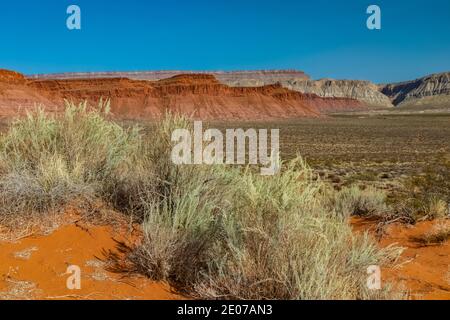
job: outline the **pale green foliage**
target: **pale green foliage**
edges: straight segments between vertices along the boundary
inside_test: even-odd
[[[63,115],[52,116],[39,111],[15,122],[7,133],[0,137],[0,219],[4,220],[27,213],[40,213],[59,208],[75,198],[89,199],[100,198],[126,213],[133,215],[142,221],[143,240],[128,256],[135,270],[158,280],[168,281],[176,288],[194,297],[205,298],[254,299],[358,299],[390,297],[387,289],[379,292],[368,291],[365,286],[367,266],[375,264],[381,265],[395,258],[398,251],[393,249],[379,250],[367,235],[354,235],[345,218],[351,214],[372,214],[384,211],[382,195],[374,190],[349,189],[336,193],[319,181],[313,181],[311,169],[300,159],[284,165],[281,174],[263,178],[255,168],[238,168],[227,166],[176,166],[171,161],[171,133],[178,128],[192,129],[186,118],[168,113],[147,138],[136,127],[126,130],[106,118],[109,106],[102,103],[99,108],[92,110],[84,104],[77,106],[69,104]]]
[[[383,192],[372,187],[367,187],[363,190],[357,186],[352,186],[343,189],[339,192],[329,189],[326,191],[328,198],[328,205],[329,209],[334,211],[337,214],[345,218],[346,218],[352,215],[361,216],[382,216],[387,214],[391,211],[386,204],[386,194]]]
[[[312,180],[312,172],[302,160],[298,159],[284,166],[282,173],[271,177],[263,177],[250,168],[243,170],[230,167],[178,166],[165,162],[163,168],[154,172],[169,172],[177,174],[165,174],[167,189],[162,197],[145,197],[144,241],[129,257],[138,271],[158,280],[164,280],[190,295],[200,298],[261,299],[357,299],[390,297],[388,289],[378,292],[370,291],[366,288],[367,266],[375,264],[383,265],[398,256],[399,250],[391,248],[380,251],[367,235],[354,235],[347,221],[329,207],[331,194],[322,192],[327,188],[321,182]],[[356,197],[348,207],[375,209],[371,202],[371,192]],[[158,134],[164,133],[168,124],[164,123]],[[342,203],[347,197],[333,195]]]
[[[441,219],[450,216],[450,207],[444,200],[437,198],[431,198],[429,201],[428,205],[425,209],[426,215],[429,219]]]
[[[136,155],[141,143],[138,127],[127,130],[105,119],[110,105],[101,103],[97,109],[90,110],[85,103],[78,106],[68,103],[64,114],[52,116],[44,113],[41,109],[15,121],[7,133],[0,137],[0,189],[2,205],[0,211],[4,214],[39,212],[51,209],[79,196],[90,198],[103,194],[103,190],[113,177],[123,171]]]

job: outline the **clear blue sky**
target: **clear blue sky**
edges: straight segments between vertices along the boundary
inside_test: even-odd
[[[314,78],[328,77],[337,78],[365,79],[377,82],[388,82],[410,79],[436,72],[450,71],[450,0],[444,0],[307,0],[128,0],[9,0],[0,2],[0,68],[13,69],[27,74],[78,71],[183,70],[285,69],[292,68],[303,70]],[[378,4],[382,10],[382,31],[369,31],[366,27],[366,7],[371,4]],[[69,31],[66,27],[66,10],[69,4],[78,4],[82,11],[82,31]]]

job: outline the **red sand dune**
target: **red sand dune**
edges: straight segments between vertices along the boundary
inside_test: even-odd
[[[322,98],[312,94],[304,94],[284,88],[278,84],[259,87],[230,87],[219,82],[213,75],[201,74],[180,75],[167,79],[156,81],[132,80],[125,78],[112,78],[60,80],[37,80],[27,79],[23,75],[5,70],[0,72],[0,115],[5,116],[11,115],[39,104],[45,105],[48,110],[53,110],[62,104],[64,99],[79,102],[85,100],[92,104],[97,104],[100,98],[110,99],[112,112],[118,117],[134,119],[139,118],[147,119],[158,118],[168,110],[182,113],[203,119],[228,120],[234,119],[245,120],[276,119],[302,117],[318,117],[323,111],[338,110],[353,110],[364,109],[364,104],[352,99]]]

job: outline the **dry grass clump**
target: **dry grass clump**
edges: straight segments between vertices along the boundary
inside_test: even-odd
[[[431,218],[432,219],[440,219],[445,218],[445,217],[450,215],[449,208],[449,204],[445,201],[441,199],[437,198],[431,198],[428,204],[428,206],[426,212],[427,217]]]
[[[395,199],[392,205],[392,217],[402,220],[404,222],[414,224],[419,221],[441,219],[448,217],[450,217],[450,207],[445,200],[424,194],[414,194],[411,196],[404,195]]]
[[[135,153],[130,155],[128,159],[128,165],[124,166],[120,172],[114,175],[105,183],[106,195],[109,195],[111,203],[120,211],[132,215],[137,221],[142,222],[149,203],[154,201],[161,202],[173,193],[175,185],[181,188],[180,184],[174,184],[173,181],[181,181],[187,172],[192,172],[192,167],[181,168],[173,165],[171,159],[171,152],[172,146],[171,135],[172,131],[178,128],[183,128],[192,129],[192,128],[187,118],[175,114],[167,113],[163,121],[158,124],[157,130],[152,130],[150,134],[146,135],[140,135],[139,147]]]
[[[328,192],[329,202],[328,206],[338,214],[344,217],[355,216],[383,217],[390,213],[390,209],[386,203],[387,195],[382,191],[370,186],[363,189],[357,186],[344,187],[341,191],[337,192],[334,191]]]
[[[109,110],[109,104],[100,103],[99,108],[89,109],[85,103],[78,106],[68,103],[64,114],[59,116],[51,116],[40,110],[14,122],[8,132],[0,137],[0,219],[7,221],[17,215],[40,213],[56,209],[76,198],[91,199],[98,196],[104,196],[109,184],[127,168],[140,146],[141,140],[138,128],[126,130],[105,118]]]

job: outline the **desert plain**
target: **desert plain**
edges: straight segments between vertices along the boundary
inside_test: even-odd
[[[2,206],[0,214],[0,299],[252,299],[450,299],[450,110],[447,93],[448,74],[422,79],[419,85],[396,87],[354,83],[334,83],[335,97],[318,91],[322,83],[303,83],[305,74],[295,72],[216,74],[190,73],[161,75],[145,74],[136,80],[126,74],[77,76],[61,75],[30,77],[7,71],[0,74],[1,140],[0,187]],[[256,177],[250,168],[233,168],[231,173],[198,168],[177,169],[168,159],[170,129],[188,125],[195,119],[201,119],[210,128],[280,129],[280,157],[285,165],[281,178]],[[382,290],[364,288],[368,265],[380,265]],[[80,266],[81,288],[69,289],[70,266]],[[320,268],[335,276],[323,290],[301,287],[327,281]],[[342,96],[342,86],[356,86],[356,96]],[[297,261],[287,252],[275,253],[282,243],[296,253]],[[420,85],[427,88],[440,78],[430,95],[419,90]],[[393,105],[415,95],[405,107]],[[408,95],[399,92],[404,87],[418,92]],[[301,248],[302,241],[312,247],[312,253]],[[311,88],[307,93],[296,90],[295,86]],[[287,265],[281,271],[275,268],[281,261]],[[251,294],[244,289],[249,285],[257,288]],[[261,267],[261,275],[251,270]],[[337,264],[349,269],[338,271]],[[431,109],[434,100],[439,104]],[[236,256],[248,259],[242,262]]]

